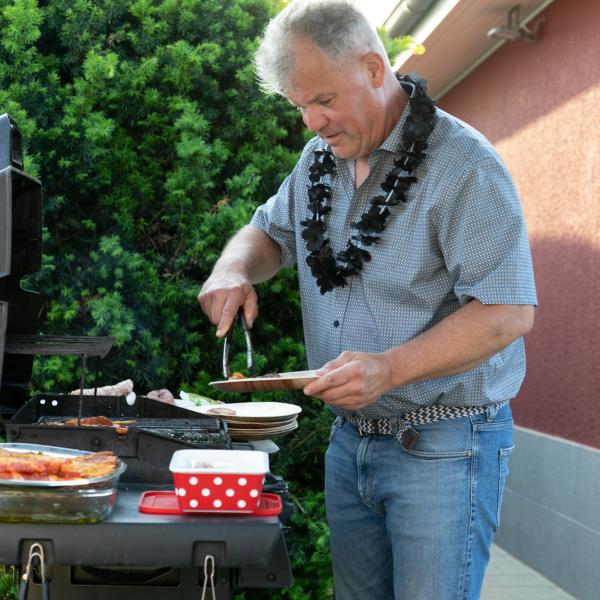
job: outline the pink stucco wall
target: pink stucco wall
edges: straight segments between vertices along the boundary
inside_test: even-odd
[[[521,196],[531,243],[540,305],[534,329],[527,337],[528,371],[524,385],[513,405],[516,424],[600,448],[600,0],[557,0],[542,13],[545,19],[540,40],[535,46],[524,42],[506,44],[439,101],[440,106],[479,129],[493,142],[508,165]]]

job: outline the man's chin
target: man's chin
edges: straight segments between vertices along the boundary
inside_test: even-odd
[[[348,148],[341,144],[337,145],[330,145],[330,148],[335,157],[348,160],[352,160],[354,157],[354,153]]]

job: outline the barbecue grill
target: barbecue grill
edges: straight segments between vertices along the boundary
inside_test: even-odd
[[[33,556],[40,558],[31,569],[26,599],[45,598],[44,593],[62,600],[89,598],[119,600],[208,599],[229,600],[236,588],[279,588],[291,586],[292,578],[284,536],[284,523],[292,511],[285,481],[267,472],[263,491],[278,494],[284,507],[280,515],[225,515],[149,514],[138,511],[141,494],[149,490],[173,490],[172,477],[167,467],[174,451],[187,448],[238,449],[277,452],[277,446],[270,440],[248,443],[231,441],[226,422],[141,396],[132,405],[123,397],[74,394],[39,394],[29,398],[33,358],[37,355],[79,355],[81,372],[80,387],[83,391],[89,358],[96,365],[109,352],[114,340],[103,337],[40,336],[37,332],[37,317],[41,303],[40,295],[21,288],[22,278],[41,269],[42,198],[40,181],[24,173],[20,131],[8,115],[1,115],[0,122],[0,430],[9,442],[43,444],[90,451],[111,450],[126,463],[113,513],[102,522],[91,524],[0,522],[0,563],[25,566]],[[126,424],[122,427],[84,427],[80,419],[100,415]]]

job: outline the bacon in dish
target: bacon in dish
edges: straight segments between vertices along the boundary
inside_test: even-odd
[[[117,463],[117,457],[111,452],[107,451],[72,457],[62,457],[36,452],[16,452],[0,449],[0,479],[36,481],[57,481],[79,479],[89,479],[107,476],[115,470]]]

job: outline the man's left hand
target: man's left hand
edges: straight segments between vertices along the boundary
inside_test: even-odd
[[[356,410],[367,406],[375,401],[384,393],[391,388],[392,368],[386,357],[382,354],[345,351],[340,356],[324,365],[319,371],[319,378],[305,387],[303,391],[305,395],[316,397],[328,404],[348,410]]]

